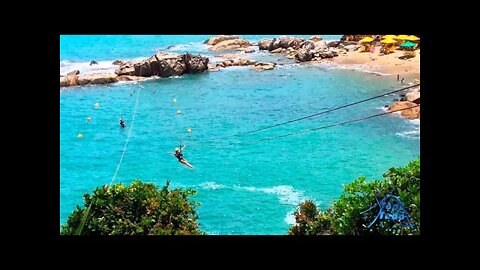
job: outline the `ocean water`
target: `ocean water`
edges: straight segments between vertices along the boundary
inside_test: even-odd
[[[391,95],[314,118],[285,125],[250,135],[214,141],[205,140],[263,127],[387,92],[399,87],[395,76],[379,76],[375,74],[333,68],[329,66],[293,65],[285,60],[286,65],[280,66],[271,71],[257,72],[248,67],[230,68],[215,72],[135,82],[60,88],[60,224],[64,223],[76,205],[83,205],[83,194],[89,192],[95,187],[110,183],[119,162],[129,131],[131,135],[127,150],[115,181],[128,184],[134,179],[153,182],[161,187],[168,178],[172,187],[193,188],[199,192],[193,199],[203,204],[198,208],[200,228],[209,234],[286,234],[294,219],[292,214],[298,204],[306,199],[312,199],[325,209],[341,194],[342,186],[361,176],[378,180],[388,168],[405,165],[419,156],[420,124],[418,120],[410,121],[393,114],[339,127],[251,144],[237,144],[262,138],[345,121],[383,112],[383,106],[398,96]],[[109,63],[116,59],[124,60],[147,57],[159,50],[174,45],[168,50],[185,51],[213,56],[201,42],[211,36],[60,36],[60,71],[81,66],[93,60]],[[183,155],[196,169],[190,170],[168,154],[177,146],[180,138],[187,145]],[[255,52],[251,58],[282,58],[262,52]],[[137,96],[138,104],[134,126],[130,131]],[[119,116],[124,118],[128,128],[122,129],[118,123]],[[250,40],[259,40],[264,36],[241,36]],[[338,40],[341,36],[324,36],[325,39]],[[99,103],[101,108],[95,109],[94,103]],[[78,133],[84,134],[82,139],[77,138]],[[187,128],[191,128],[193,133],[187,134]],[[91,117],[92,121],[88,124],[86,117]]]

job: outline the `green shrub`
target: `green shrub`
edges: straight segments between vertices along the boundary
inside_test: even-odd
[[[184,190],[180,189],[168,190],[169,180],[161,190],[151,183],[143,183],[136,180],[129,186],[124,186],[120,183],[107,188],[107,186],[100,187],[93,189],[93,197],[89,194],[84,194],[85,207],[78,206],[68,218],[67,224],[61,226],[61,234],[66,235],[80,234],[85,235],[194,235],[203,234],[198,229],[197,218],[195,208],[199,203],[189,201],[188,197],[197,194],[193,189]]]
[[[289,235],[320,235],[324,234],[345,235],[366,235],[370,234],[391,235],[416,235],[420,234],[420,158],[411,162],[404,168],[391,168],[383,175],[384,179],[380,181],[367,182],[365,177],[361,177],[344,187],[343,193],[338,200],[334,202],[332,207],[325,212],[317,211],[316,207],[312,201],[305,201],[300,206],[300,210],[295,212],[296,223],[289,230]],[[378,220],[369,227],[370,223],[374,221],[379,212],[378,202],[388,194],[396,196],[403,202],[405,210],[410,214],[410,220],[413,227],[406,226],[402,223],[394,220],[384,220],[383,223]],[[316,213],[313,217],[306,213]],[[306,211],[306,209],[316,209]]]

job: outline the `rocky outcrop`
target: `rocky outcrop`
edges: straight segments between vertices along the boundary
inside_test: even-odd
[[[282,48],[278,48],[273,50],[272,49],[271,53],[280,53],[284,50],[286,50]]]
[[[166,77],[185,74],[186,73],[199,73],[208,69],[209,58],[198,55],[196,56],[189,54],[182,55],[160,52],[144,60],[139,60],[129,61],[121,65],[115,70],[115,74],[89,74],[81,76],[76,75],[60,76],[60,86],[68,86],[90,84],[99,84],[110,83],[120,81],[127,81],[138,80],[144,77],[158,76],[162,77]]]
[[[239,39],[239,37],[238,36],[226,35],[219,35],[221,36],[216,36],[209,39],[204,42],[204,44],[211,45],[215,45],[223,41],[228,40]]]
[[[255,50],[247,47],[239,47],[241,48],[237,48],[236,51],[243,51],[245,53],[251,53],[255,52]]]
[[[209,48],[209,50],[214,51],[235,50],[241,47],[248,47],[251,45],[250,44],[247,40],[236,38],[238,39],[231,39],[222,41],[218,43],[212,47]]]
[[[91,74],[78,76],[78,78],[77,85],[96,84],[103,84],[117,82],[118,80],[118,75],[111,73],[103,73],[101,74]]]
[[[402,116],[408,119],[419,119],[420,117],[420,107],[411,108],[410,107],[417,106],[417,104],[409,101],[400,101],[392,104],[388,109],[388,111],[393,111],[400,110],[404,109],[405,110],[401,111],[401,116]],[[410,109],[406,109],[405,108],[410,108]]]
[[[90,63],[90,67],[92,65],[96,65],[94,64],[98,65],[98,62],[95,61],[91,61]]]
[[[311,41],[304,41],[306,42],[302,42],[300,46],[301,49],[311,50],[315,49],[315,46],[313,42]]]
[[[313,36],[308,39],[314,42],[317,42],[323,40],[323,38],[321,37],[315,36]]]
[[[124,64],[124,62],[120,60],[116,60],[112,62],[112,65],[116,65],[120,66]]]
[[[79,70],[76,70],[72,71],[68,73],[67,72],[67,76],[75,75],[79,75],[80,73],[80,71]]]
[[[275,63],[267,63],[259,62],[261,63],[256,63],[253,67],[254,69],[259,71],[268,70],[273,70],[276,65]]]
[[[318,52],[318,57],[322,58],[320,59],[328,58],[332,58],[338,56],[338,53],[336,51],[328,50],[329,51],[324,51]]]

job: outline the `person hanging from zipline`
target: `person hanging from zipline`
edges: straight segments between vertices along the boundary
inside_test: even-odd
[[[170,152],[170,154],[174,155],[179,161],[181,163],[191,168],[193,168],[193,166],[192,165],[188,163],[188,161],[183,158],[183,150],[185,149],[186,145],[183,146],[183,148],[181,144],[179,147],[180,148],[175,148],[175,152]]]
[[[126,126],[124,121],[123,118],[120,118],[119,121],[122,128],[125,128]]]

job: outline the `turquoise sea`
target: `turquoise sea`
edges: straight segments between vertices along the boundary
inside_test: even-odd
[[[420,122],[407,120],[391,114],[352,124],[253,144],[235,144],[257,139],[350,120],[383,112],[383,106],[399,96],[391,95],[310,119],[293,123],[250,135],[215,141],[204,140],[259,128],[360,100],[399,88],[395,75],[384,75],[340,69],[327,65],[298,65],[278,54],[255,52],[249,58],[285,63],[271,71],[257,72],[248,67],[236,67],[207,73],[129,83],[60,88],[60,224],[65,223],[67,218],[77,205],[83,205],[83,194],[110,182],[120,159],[131,124],[136,99],[138,94],[138,107],[128,147],[115,181],[129,184],[134,178],[153,182],[160,186],[170,179],[172,187],[193,188],[199,192],[193,199],[203,204],[198,208],[200,228],[208,234],[286,234],[294,219],[292,214],[298,204],[306,199],[312,199],[325,209],[341,194],[342,186],[361,176],[378,180],[389,167],[403,166],[420,155]],[[110,63],[117,59],[125,60],[148,57],[160,50],[197,53],[214,57],[201,42],[212,36],[60,36],[60,74],[76,69],[89,69],[90,60],[98,61],[105,72],[112,69]],[[183,156],[196,167],[191,171],[167,153],[178,147],[178,137],[187,145]],[[251,41],[274,36],[257,36],[239,35]],[[121,116],[126,120],[127,128],[121,129],[117,121]],[[338,40],[340,36],[322,36],[328,40]],[[84,134],[82,139],[77,138],[78,133]],[[192,134],[187,133],[187,128],[192,128]],[[99,103],[100,109],[95,109],[95,103]]]

